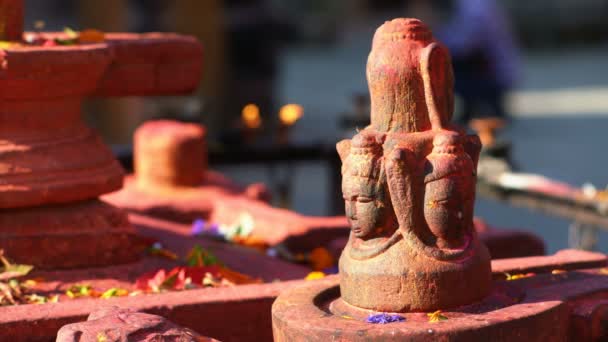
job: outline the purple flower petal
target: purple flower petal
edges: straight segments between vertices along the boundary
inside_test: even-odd
[[[218,223],[212,223],[206,228],[206,232],[211,235],[215,236],[220,235],[219,227],[220,228]]]
[[[338,266],[334,266],[325,269],[322,271],[326,274],[337,274],[339,273],[339,269]]]
[[[191,235],[199,235],[203,233],[205,229],[206,223],[206,221],[202,219],[196,219],[192,224],[191,231]]]
[[[396,322],[400,322],[405,321],[405,317],[398,315],[392,315],[384,313],[379,313],[381,314],[373,314],[368,317],[367,320],[368,323],[377,324],[384,324]]]

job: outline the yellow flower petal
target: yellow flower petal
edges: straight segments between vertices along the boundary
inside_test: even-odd
[[[432,313],[427,313],[427,315],[429,318],[429,322],[433,323],[445,320],[449,320],[447,319],[449,318],[442,314],[441,310],[438,310]]]
[[[314,280],[321,279],[325,277],[325,275],[323,272],[315,271],[314,272],[310,272],[305,278],[305,280]]]

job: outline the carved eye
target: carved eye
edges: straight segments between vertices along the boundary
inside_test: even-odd
[[[358,196],[357,201],[361,203],[368,203],[374,200],[370,197],[364,196]]]

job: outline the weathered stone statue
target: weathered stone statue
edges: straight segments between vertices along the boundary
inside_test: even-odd
[[[568,262],[563,259],[547,267],[545,257],[513,259],[494,263],[494,276],[510,272],[506,280],[492,280],[488,251],[475,234],[472,221],[476,174],[480,143],[476,136],[469,136],[449,123],[453,108],[451,63],[447,49],[434,40],[430,32],[420,21],[413,19],[396,19],[381,26],[376,33],[368,63],[367,73],[371,96],[371,124],[349,140],[339,142],[337,148],[342,160],[343,192],[351,234],[339,261],[340,275],[309,282],[281,293],[272,306],[273,335],[274,341],[528,341],[607,340],[608,334],[601,323],[606,321],[608,302],[601,300],[608,290],[606,269],[587,269],[569,273]]]
[[[490,259],[487,250],[477,239],[472,223],[475,192],[476,165],[481,144],[476,136],[468,136],[459,129],[449,124],[453,109],[453,77],[448,50],[436,41],[427,27],[417,19],[397,19],[386,23],[377,30],[367,65],[367,75],[371,97],[371,125],[358,133],[352,139],[339,142],[337,148],[343,162],[343,190],[347,215],[352,228],[349,241],[340,258],[341,294],[345,302],[359,308],[388,312],[425,311],[459,306],[480,300],[490,292],[491,282]]]

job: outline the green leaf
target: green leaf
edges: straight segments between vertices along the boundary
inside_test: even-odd
[[[114,297],[120,297],[128,295],[128,290],[127,290],[120,288],[113,288],[106,290],[101,296],[101,298],[106,299]]]
[[[90,296],[91,294],[92,287],[89,285],[73,285],[66,291],[66,295],[71,298]]]
[[[0,251],[0,262],[5,266],[0,274],[0,281],[4,281],[24,276],[28,274],[34,267],[31,265],[27,265],[11,264],[4,256],[2,251]]]
[[[221,263],[217,257],[209,251],[205,249],[199,245],[195,245],[188,253],[186,261],[188,266],[197,267],[216,265],[221,265]]]
[[[68,38],[73,40],[78,39],[79,35],[78,32],[75,31],[69,27],[64,27],[64,33]]]
[[[73,39],[67,38],[69,39],[56,38],[55,41],[56,44],[65,46],[76,45],[77,43],[77,39]]]

